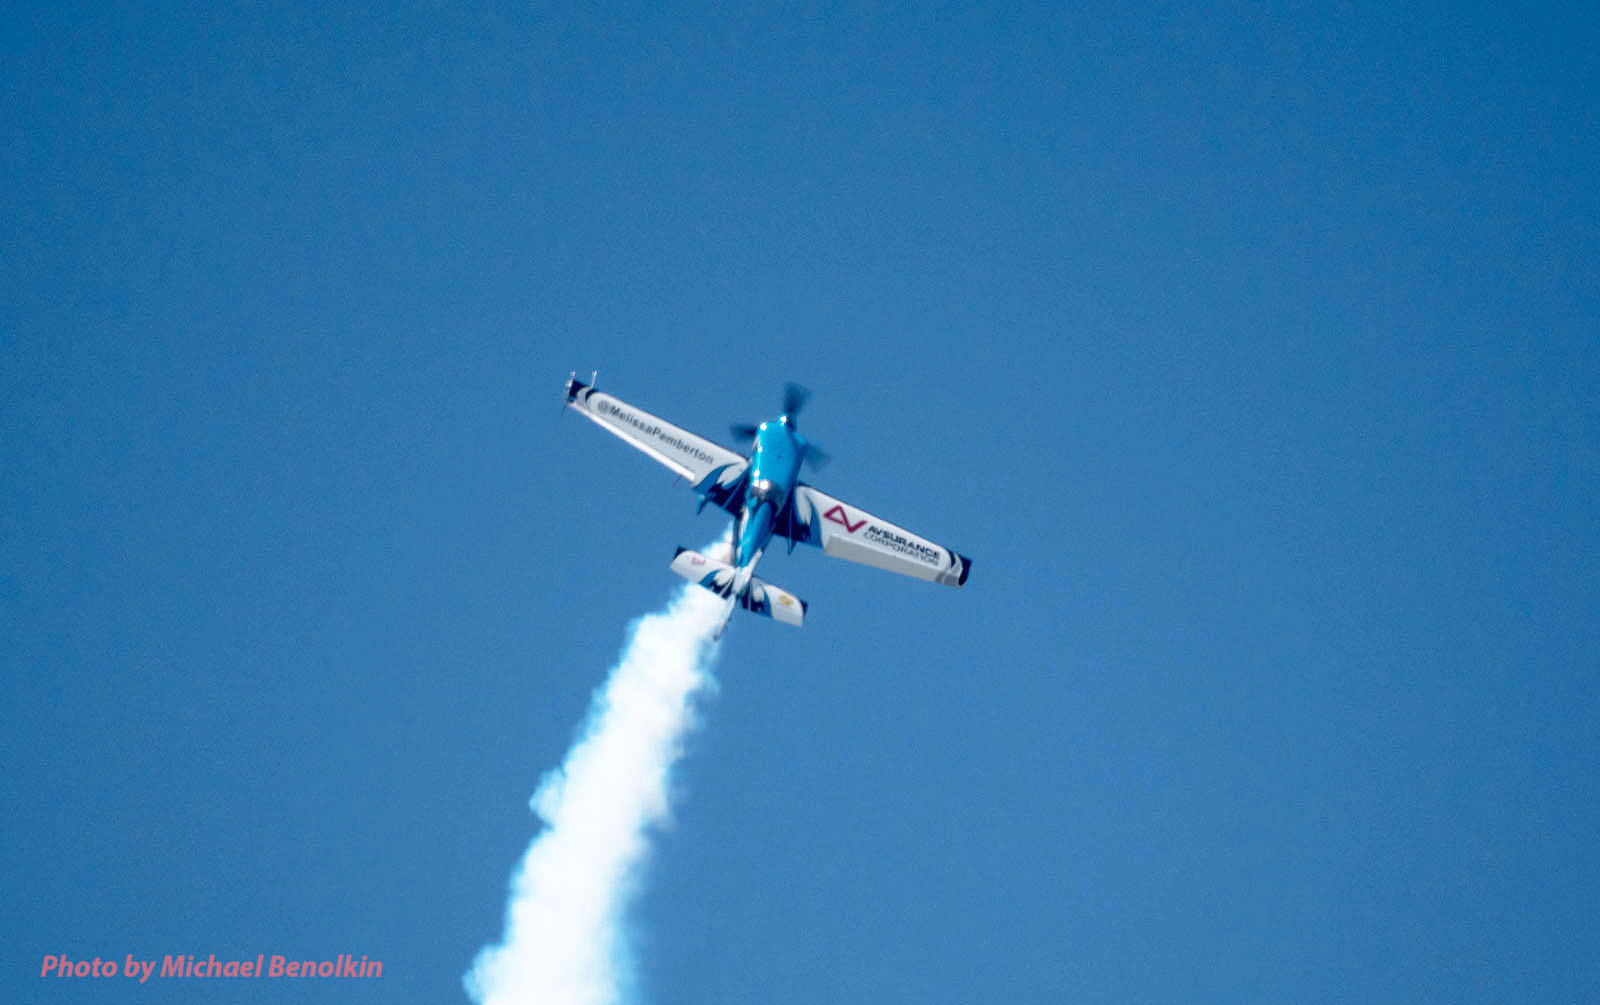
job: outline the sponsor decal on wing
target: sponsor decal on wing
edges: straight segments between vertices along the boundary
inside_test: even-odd
[[[664,429],[662,425],[641,418],[615,400],[603,398],[596,401],[594,408],[597,413],[615,419],[618,423],[630,426],[644,436],[655,440],[664,448],[686,455],[703,464],[712,464],[716,460],[711,454]]]
[[[872,525],[863,536],[865,540],[885,549],[920,561],[933,566],[944,566],[947,561],[944,549],[928,545],[877,525]]]
[[[842,505],[836,504],[823,514],[824,518],[845,528],[848,533],[855,534],[866,522],[865,518],[860,519],[852,523]]]

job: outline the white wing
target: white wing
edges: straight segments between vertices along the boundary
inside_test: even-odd
[[[709,496],[720,505],[742,477],[746,466],[746,457],[575,380],[569,380],[566,392],[567,405],[693,483],[697,492]]]
[[[958,587],[964,584],[970,571],[970,559],[824,493],[801,482],[794,491],[792,536],[795,541],[819,546],[826,554],[925,580]]]

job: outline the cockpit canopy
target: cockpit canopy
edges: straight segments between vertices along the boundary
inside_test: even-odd
[[[782,486],[769,479],[752,479],[748,489],[748,499],[751,504],[763,502],[771,502],[774,510],[781,510],[785,499],[785,492]]]

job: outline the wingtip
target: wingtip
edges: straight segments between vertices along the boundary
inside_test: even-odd
[[[579,395],[585,390],[589,389],[592,385],[576,380],[575,371],[569,377],[565,385],[566,402],[570,403],[576,400]]]

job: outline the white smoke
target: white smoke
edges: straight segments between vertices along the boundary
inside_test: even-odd
[[[666,608],[636,621],[617,663],[592,701],[585,727],[560,768],[545,775],[530,804],[547,825],[529,847],[512,881],[502,942],[482,948],[463,981],[469,996],[484,1005],[610,1005],[623,999],[632,988],[632,962],[623,919],[648,848],[649,829],[668,820],[669,773],[695,720],[693,701],[698,692],[714,687],[710,670],[716,650],[707,640],[726,603],[709,591],[687,583]]]

